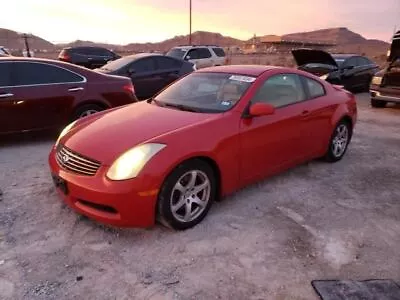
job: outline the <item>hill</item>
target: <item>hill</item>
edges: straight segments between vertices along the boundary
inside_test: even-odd
[[[385,54],[388,49],[389,44],[381,40],[367,39],[360,35],[344,27],[323,29],[307,32],[302,32],[289,34],[282,36],[283,39],[294,40],[320,41],[329,42],[334,42],[337,46],[334,51],[346,53],[358,53],[367,55],[373,57]]]
[[[24,40],[20,34],[14,31],[6,29],[0,29],[0,46],[4,46],[11,50],[20,50],[25,48]],[[37,36],[33,35],[29,35],[29,44],[32,49],[46,50],[50,51],[55,49],[55,45]]]

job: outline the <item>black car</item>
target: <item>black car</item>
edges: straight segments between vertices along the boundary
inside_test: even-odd
[[[93,69],[98,68],[104,65],[108,62],[114,60],[119,59],[121,56],[108,49],[100,47],[71,47],[67,48],[64,48],[60,53],[58,57],[59,60],[86,67],[86,68]]]
[[[353,54],[331,54],[321,50],[307,49],[299,49],[291,51],[299,69],[309,72],[333,84],[344,86],[345,89],[354,92],[368,92],[371,80],[375,74],[379,70],[379,66],[364,56]]]
[[[196,70],[194,64],[183,60],[158,54],[150,53],[143,53],[124,57],[111,62],[96,70],[100,72],[115,75],[130,77],[134,85],[136,97],[140,100],[149,99],[165,87],[181,77]]]

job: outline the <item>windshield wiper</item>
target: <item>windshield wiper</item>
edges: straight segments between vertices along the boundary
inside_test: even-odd
[[[163,102],[165,103],[160,104],[160,106],[176,108],[183,111],[196,112],[200,112],[203,110],[196,108],[180,104],[167,103]]]

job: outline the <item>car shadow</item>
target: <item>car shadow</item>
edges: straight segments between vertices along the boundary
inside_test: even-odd
[[[0,147],[21,146],[33,144],[37,143],[50,142],[55,142],[59,134],[59,130],[49,130],[51,131],[30,132],[20,133],[5,135],[0,135]]]

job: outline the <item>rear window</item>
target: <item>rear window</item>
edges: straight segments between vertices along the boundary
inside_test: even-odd
[[[221,48],[212,48],[215,54],[219,57],[225,57],[225,53],[223,49]]]
[[[111,61],[100,68],[100,70],[107,71],[115,71],[120,69],[131,63],[133,60],[132,58],[128,57],[122,57],[122,58],[112,61]]]

